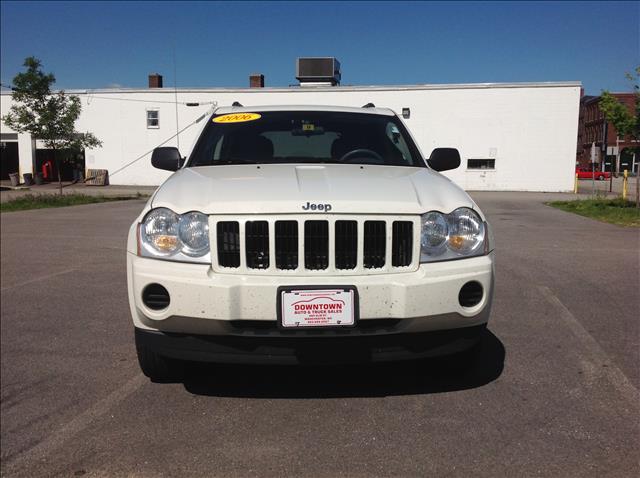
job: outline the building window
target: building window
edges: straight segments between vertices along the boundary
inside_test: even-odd
[[[150,128],[155,129],[159,128],[159,111],[157,110],[147,110],[147,128]]]
[[[495,159],[467,159],[467,169],[495,169]]]

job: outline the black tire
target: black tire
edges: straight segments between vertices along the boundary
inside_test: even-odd
[[[602,181],[606,178],[602,175],[599,175],[598,178],[598,180]]]
[[[161,383],[178,382],[182,380],[184,376],[184,362],[177,360],[168,358],[151,351],[136,339],[136,348],[139,365],[143,373],[153,382]]]

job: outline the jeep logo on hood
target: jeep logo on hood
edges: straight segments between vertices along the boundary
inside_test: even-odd
[[[306,211],[310,210],[313,211],[321,211],[328,212],[332,210],[332,208],[331,204],[318,204],[307,202],[306,205],[302,205],[302,209]]]

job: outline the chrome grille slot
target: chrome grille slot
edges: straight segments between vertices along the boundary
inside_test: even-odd
[[[298,268],[298,221],[275,221],[275,249],[276,269],[291,270]]]
[[[223,267],[229,267],[236,268],[240,266],[240,240],[239,223],[236,221],[217,222],[218,263]]]
[[[412,259],[413,237],[413,223],[409,221],[393,221],[392,252],[392,267],[405,267],[411,264]]]
[[[246,249],[246,255],[247,267],[254,269],[267,269],[269,266],[269,225],[267,221],[247,221],[245,225]]]
[[[364,221],[364,268],[381,268],[385,266],[386,246],[386,225],[385,221]]]
[[[305,268],[311,270],[320,270],[328,268],[329,250],[329,244],[328,221],[315,221],[305,221],[304,229],[305,239],[304,256]]]
[[[358,225],[356,221],[339,220],[335,222],[335,267],[339,270],[345,270],[354,269],[357,264],[357,251]]]

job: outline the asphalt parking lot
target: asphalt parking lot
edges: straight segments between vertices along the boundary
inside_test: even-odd
[[[269,367],[199,367],[184,384],[153,384],[141,375],[136,360],[125,283],[125,244],[127,228],[142,207],[143,200],[1,214],[1,470],[3,476],[310,476],[314,477],[413,476],[637,476],[640,472],[640,267],[638,230],[603,224],[544,206],[543,201],[558,196],[522,193],[474,193],[495,228],[498,264],[494,308],[482,355],[467,374],[455,377],[438,368],[437,362],[313,368]]]

